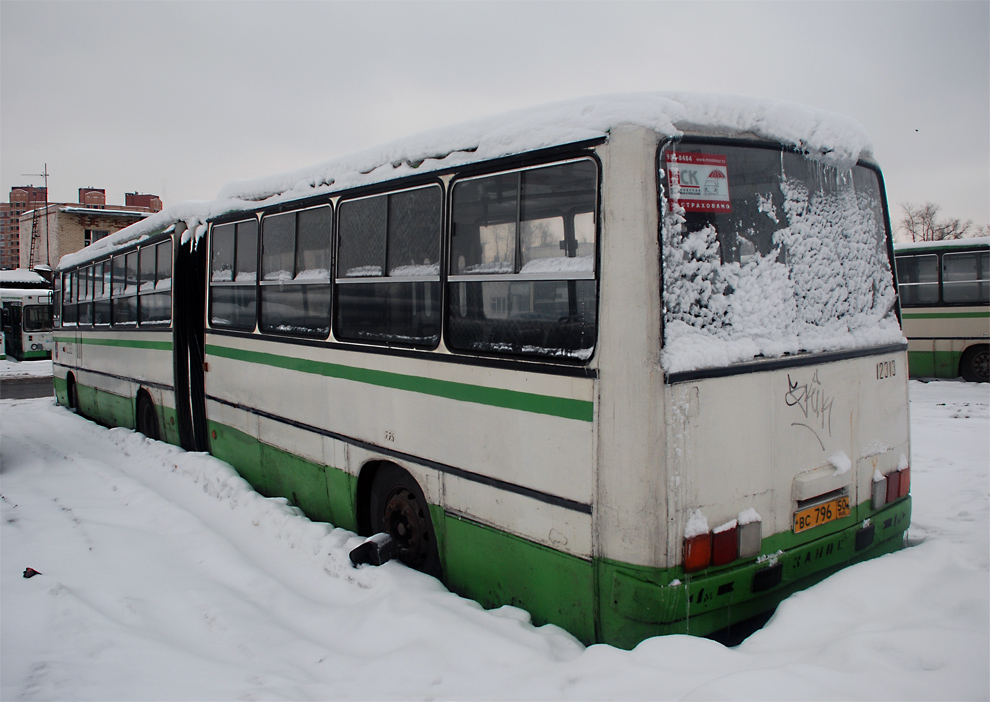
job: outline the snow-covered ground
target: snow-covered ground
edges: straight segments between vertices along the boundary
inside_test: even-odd
[[[4,360],[0,360],[0,383],[4,380],[14,380],[25,378],[52,377],[53,372],[52,360],[36,360],[20,362],[9,358]]]
[[[530,626],[527,613],[510,607],[490,611],[446,591],[437,581],[392,562],[380,568],[351,568],[346,553],[361,540],[352,533],[308,521],[282,500],[260,498],[225,463],[148,440],[128,430],[102,428],[42,399],[0,401],[0,539],[0,696],[4,699],[144,700],[407,699],[987,699],[990,694],[990,387],[958,382],[911,383],[913,520],[908,549],[845,570],[784,602],[764,628],[732,650],[710,640],[679,636],[650,639],[629,653],[604,645],[585,648],[559,628]],[[28,580],[21,575],[28,566],[42,573]]]

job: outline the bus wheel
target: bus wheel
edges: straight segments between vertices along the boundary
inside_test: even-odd
[[[67,391],[66,389],[68,409],[78,412],[78,398],[75,379],[71,372],[67,377]]]
[[[155,440],[159,440],[159,431],[157,417],[154,405],[146,393],[142,392],[138,397],[137,404],[137,415],[136,420],[137,430],[148,438]]]
[[[375,475],[370,497],[370,519],[373,533],[385,532],[389,534],[398,546],[400,560],[408,566],[439,578],[441,574],[440,562],[435,534],[428,505],[422,492],[415,480],[405,471],[394,465],[386,464],[379,469]]]
[[[960,374],[966,381],[973,382],[986,382],[990,381],[990,346],[983,345],[972,347],[966,350],[961,359],[960,364]]]

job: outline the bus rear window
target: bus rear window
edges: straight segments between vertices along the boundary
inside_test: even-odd
[[[887,251],[887,235],[879,177],[873,170],[858,165],[843,171],[796,153],[767,148],[672,142],[661,148],[659,178],[663,208],[664,332],[663,366],[670,373],[798,353],[832,351],[899,343],[903,340],[895,313],[896,296]]]

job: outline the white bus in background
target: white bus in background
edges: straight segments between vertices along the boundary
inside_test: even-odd
[[[389,532],[403,561],[489,607],[514,604],[584,640],[632,647],[648,636],[669,633],[709,634],[773,609],[781,599],[850,563],[898,549],[910,520],[906,346],[898,322],[891,239],[882,181],[860,126],[842,117],[775,102],[715,96],[649,94],[580,100],[436,131],[283,176],[231,185],[214,202],[176,206],[63,259],[58,270],[55,378],[58,401],[104,423],[123,426],[227,460],[263,494],[286,497],[311,517],[365,534]]]
[[[990,236],[946,241],[896,244],[895,251],[904,332],[909,342],[910,376],[949,378],[961,376],[968,381],[983,382],[990,380]]]
[[[0,311],[3,332],[2,347],[3,354],[19,361],[47,359],[51,357],[52,341],[52,284],[35,272],[21,269],[0,271]]]

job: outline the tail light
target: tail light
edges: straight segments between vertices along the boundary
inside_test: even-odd
[[[756,520],[743,524],[741,518],[739,527],[738,540],[739,547],[737,555],[741,558],[754,557],[760,554],[762,543],[762,524],[758,514],[754,510],[750,510],[757,517]],[[745,513],[739,516],[743,517]]]
[[[889,504],[897,500],[900,493],[900,471],[894,471],[886,476],[887,485],[886,494],[886,503]]]
[[[698,511],[693,512],[689,525],[690,536],[686,535],[684,541],[684,570],[688,573],[702,570],[712,565],[719,566],[733,562],[739,558],[754,557],[760,553],[762,542],[762,524],[760,515],[752,508],[740,513],[738,518],[708,531],[707,523]],[[702,522],[704,531],[698,534],[698,527]]]
[[[873,477],[871,497],[872,509],[876,510],[882,507],[908,495],[910,490],[910,468],[905,459],[901,461],[901,465],[898,469],[886,475],[882,475],[876,470]]]
[[[712,537],[710,532],[690,537],[684,540],[684,568],[685,572],[694,572],[708,567],[711,560],[711,551]]]
[[[909,494],[910,486],[910,467],[908,466],[900,470],[900,481],[898,497],[903,497]]]
[[[712,531],[712,564],[717,566],[726,564],[736,560],[738,552],[737,521],[732,519],[732,521]]]

